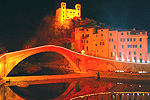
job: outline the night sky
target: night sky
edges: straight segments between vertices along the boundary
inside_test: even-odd
[[[62,0],[1,0],[0,3],[0,46],[2,46],[6,47],[9,51],[20,50],[28,39],[34,36],[38,26],[46,15],[50,15],[55,16],[55,10],[60,7],[60,4]],[[150,0],[63,0],[63,1],[67,2],[67,8],[74,8],[75,3],[80,3],[82,7],[82,18],[86,18],[86,17],[106,24],[107,25],[112,26],[116,28],[129,29],[131,29],[135,27],[137,29],[142,29],[146,30],[150,33]]]

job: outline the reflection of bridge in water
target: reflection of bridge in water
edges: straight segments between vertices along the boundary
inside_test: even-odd
[[[120,94],[123,98],[123,94],[124,92],[124,97],[127,96],[128,92],[129,93],[131,94],[127,97],[129,98],[129,97],[131,98],[135,96],[132,94],[136,92],[134,91],[140,91],[135,93],[139,93],[140,93],[138,97],[137,94],[135,97],[137,97],[147,98],[148,93],[150,93],[150,89],[149,85],[143,84],[142,83],[140,88],[138,84],[133,83],[129,81],[128,80],[128,84],[121,83],[121,81],[118,82],[117,80],[112,82],[109,81],[111,80],[104,79],[100,79],[100,81],[97,81],[96,78],[92,77],[90,78],[72,78],[74,79],[67,78],[64,80],[58,79],[60,80],[51,80],[51,79],[40,81],[31,81],[25,82],[27,81],[15,82],[9,82],[0,87],[0,99],[9,100],[7,99],[18,100],[26,100],[24,99],[20,98],[21,94],[19,94],[14,90],[10,87],[14,87],[18,89],[16,90],[21,90],[22,93],[26,93],[28,89],[35,85],[38,87],[39,87],[40,84],[48,84],[45,86],[48,86],[47,89],[51,88],[47,85],[50,85],[56,83],[56,84],[61,83],[65,83],[69,84],[68,86],[66,85],[63,86],[67,89],[63,92],[54,99],[52,100],[70,100],[70,98],[74,98],[80,96],[78,97],[83,99],[76,99],[79,100],[86,100],[87,96],[89,99],[87,100],[93,100],[93,98],[99,98],[98,100],[102,98],[103,98],[103,100],[111,100],[109,99],[105,99],[105,98],[109,96],[104,94],[110,93],[109,94],[110,98],[112,93],[113,94],[120,96]],[[24,86],[24,84],[28,84],[27,87],[22,87],[20,86]],[[145,93],[145,96],[141,95],[141,93]],[[102,96],[98,96],[97,94],[102,94]],[[28,95],[26,99],[30,97],[30,95]],[[45,93],[46,92],[42,92],[40,93]],[[44,94],[43,94],[44,97],[46,95]],[[121,99],[124,100],[128,100],[126,99]],[[146,99],[141,99],[144,100],[148,100]],[[45,90],[43,89],[43,91],[47,91]],[[30,93],[31,94],[32,94],[31,90]],[[48,95],[50,95],[49,92]],[[143,92],[146,91],[148,92]],[[36,88],[38,89],[40,88]],[[34,92],[33,94],[35,94]],[[41,95],[42,98],[42,94]],[[32,99],[31,97],[30,99]],[[75,98],[74,100],[76,100]],[[85,96],[82,96],[83,95]]]
[[[24,50],[22,50],[14,52],[7,53],[1,56],[0,59],[0,77],[6,77],[13,68],[20,62],[24,59],[35,54],[43,52],[52,51],[50,52],[55,52],[59,53],[65,57],[72,66],[75,72],[87,72],[90,70],[107,71],[113,71],[118,70],[131,71],[135,72],[143,70],[149,71],[150,69],[150,64],[146,63],[140,63],[124,62],[107,59],[101,58],[85,55],[75,52],[72,51],[62,47],[53,45],[44,45],[46,46],[37,47]]]

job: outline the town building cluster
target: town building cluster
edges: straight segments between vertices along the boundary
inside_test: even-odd
[[[74,29],[76,30],[73,32],[72,33],[74,34],[72,44],[74,45],[74,49],[77,51],[82,53],[83,54],[90,55],[98,57],[110,59],[117,60],[132,62],[145,63],[149,63],[148,48],[148,40],[147,31],[143,30],[134,30],[136,29],[130,30],[113,30],[106,28],[99,28],[89,27],[87,28],[79,27]],[[81,18],[81,6],[80,4],[76,4],[75,7],[75,9],[67,9],[66,7],[66,3],[64,2],[61,3],[61,8],[57,9],[56,12],[56,16],[59,21],[63,24],[67,20],[78,18]]]

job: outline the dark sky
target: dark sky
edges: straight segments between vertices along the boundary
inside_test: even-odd
[[[12,51],[15,50],[19,50],[24,45],[24,41],[28,40],[30,36],[31,37],[35,35],[35,32],[37,27],[41,22],[44,16],[51,14],[51,15],[55,15],[55,11],[60,5],[61,0],[1,0],[0,3],[0,45],[5,46],[8,50]],[[137,29],[142,29],[146,30],[150,32],[150,0],[62,0],[66,2],[67,2],[67,7],[70,8],[74,8],[75,3],[80,3],[82,6],[82,18],[86,18],[85,17],[93,19],[104,23],[111,26],[116,27],[114,28],[130,29],[135,27]]]

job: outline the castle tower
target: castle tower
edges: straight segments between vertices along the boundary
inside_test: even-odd
[[[61,2],[61,21],[65,21],[66,17],[66,3],[65,2]]]
[[[81,17],[81,4],[76,4],[75,7],[76,13],[76,17]]]
[[[59,26],[63,25],[64,27],[68,27],[69,26],[69,22],[72,20],[78,19],[81,20],[81,4],[77,4],[75,5],[75,9],[70,9],[66,8],[66,2],[61,2],[61,7],[56,10],[56,20],[61,24]]]

